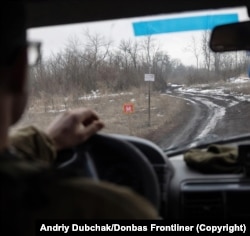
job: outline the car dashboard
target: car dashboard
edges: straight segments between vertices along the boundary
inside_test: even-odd
[[[245,171],[238,174],[205,174],[197,171],[189,167],[185,162],[182,154],[173,155],[169,158],[159,147],[150,141],[139,138],[123,135],[114,135],[132,143],[144,153],[152,165],[158,178],[161,194],[161,202],[160,213],[162,218],[171,220],[200,219],[249,219],[250,215],[250,205],[248,204],[250,197],[250,178],[246,175]],[[247,148],[247,140],[239,142],[235,142],[227,145],[232,145],[236,147],[242,145]]]
[[[172,178],[168,189],[169,197],[168,206],[166,210],[168,213],[167,217],[174,219],[214,219],[249,218],[250,214],[248,201],[250,196],[250,180],[243,174],[203,174],[190,169],[184,162],[182,157],[175,157],[170,160],[174,168],[175,172]]]

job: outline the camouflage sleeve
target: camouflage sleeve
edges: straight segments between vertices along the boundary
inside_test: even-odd
[[[22,158],[28,160],[36,160],[44,162],[52,162],[56,157],[56,151],[53,144],[52,140],[43,132],[37,128],[33,126],[29,126],[20,129],[16,131],[12,134],[10,134],[10,144],[15,150],[17,155]]]

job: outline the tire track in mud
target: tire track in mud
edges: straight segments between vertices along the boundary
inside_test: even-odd
[[[178,147],[189,143],[195,140],[198,142],[204,138],[208,141],[211,141],[219,137],[222,137],[226,133],[225,130],[228,127],[225,123],[226,120],[230,121],[230,117],[227,116],[230,115],[230,109],[233,110],[241,103],[236,97],[232,96],[218,95],[214,94],[212,95],[199,93],[185,92],[179,92],[173,91],[167,95],[187,101],[187,105],[184,109],[182,113],[185,118],[183,123],[179,123],[177,127],[167,134],[165,136],[158,144],[161,148],[172,148],[178,145]],[[195,145],[195,141],[191,147],[194,145]]]

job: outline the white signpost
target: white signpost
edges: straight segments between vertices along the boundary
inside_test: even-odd
[[[154,81],[155,79],[155,75],[153,74],[145,74],[144,77],[144,81]]]
[[[144,77],[144,81],[148,82],[148,126],[150,126],[150,119],[151,121],[150,112],[150,83],[155,81],[155,75],[153,74],[145,74]]]

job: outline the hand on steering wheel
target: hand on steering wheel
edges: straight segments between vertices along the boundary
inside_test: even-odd
[[[70,151],[72,158],[58,165],[59,169],[66,168],[77,169],[80,173],[86,177],[91,178],[97,181],[102,178],[102,173],[100,176],[98,172],[99,168],[98,163],[105,163],[105,161],[111,163],[118,162],[121,160],[126,161],[128,166],[135,171],[134,175],[138,179],[136,180],[140,185],[140,191],[134,189],[137,193],[143,196],[150,202],[159,210],[160,204],[160,189],[156,174],[153,168],[148,160],[142,152],[130,143],[120,139],[116,138],[111,135],[95,134],[86,142],[76,147]],[[59,152],[59,159],[63,152],[60,154]]]

